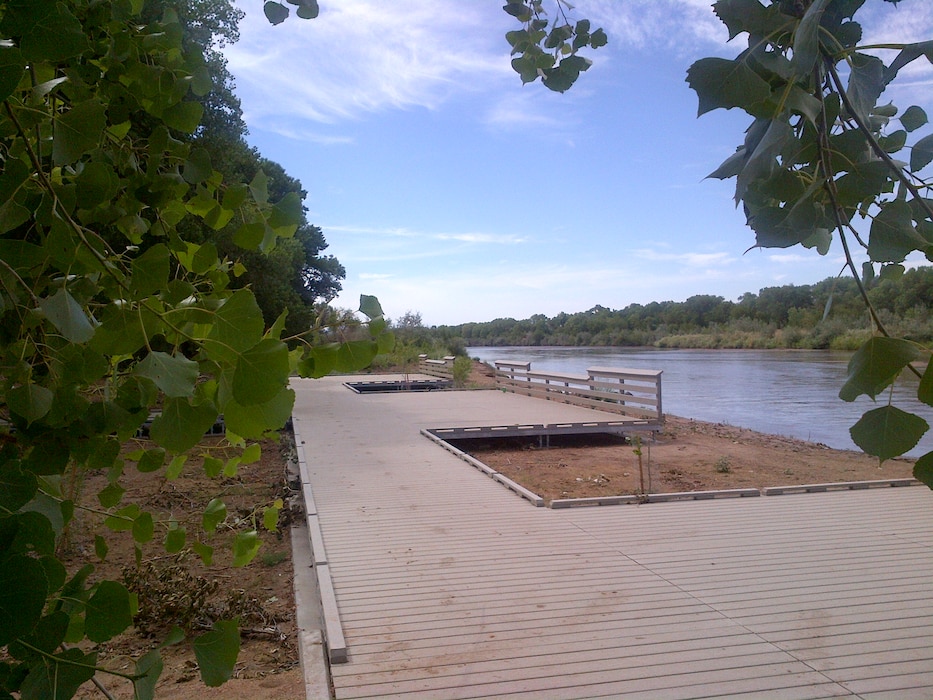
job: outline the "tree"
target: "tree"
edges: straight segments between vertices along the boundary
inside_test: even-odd
[[[244,270],[241,263],[223,255],[204,232],[234,225],[234,241],[241,249],[270,251],[294,237],[302,222],[300,197],[271,195],[269,177],[259,169],[248,182],[226,182],[195,135],[206,108],[199,101],[212,90],[210,64],[170,4],[157,16],[149,16],[142,0],[0,0],[0,271],[0,649],[0,696],[68,698],[98,671],[93,645],[107,641],[132,623],[131,597],[123,584],[90,580],[93,565],[68,573],[56,555],[56,542],[76,507],[67,490],[68,479],[90,469],[107,469],[113,483],[99,496],[106,525],[130,533],[140,546],[171,533],[171,525],[138,508],[121,506],[119,446],[158,408],[149,434],[157,446],[127,461],[171,479],[183,468],[185,456],[222,412],[231,442],[255,454],[255,440],[283,426],[295,397],[287,382],[292,371],[311,376],[361,368],[393,342],[377,300],[363,296],[360,311],[369,318],[366,337],[313,345],[314,328],[287,338],[285,313],[266,325],[254,292],[231,284]],[[205,683],[219,685],[231,674],[240,637],[233,621],[222,621],[196,642]],[[158,649],[141,658],[132,671],[108,670],[133,681],[138,698],[150,698],[162,665]],[[221,502],[212,505],[202,533],[172,532],[165,546],[190,546],[209,559],[209,532],[225,510]],[[234,542],[235,562],[241,565],[256,555],[256,532],[243,531]]]
[[[825,255],[835,238],[842,249],[877,332],[854,354],[840,397],[848,402],[865,393],[875,400],[906,370],[922,375],[913,363],[926,364],[918,387],[918,399],[933,406],[933,373],[929,347],[890,334],[872,304],[866,288],[879,267],[882,279],[902,275],[906,256],[917,250],[933,261],[933,205],[929,196],[931,181],[922,171],[933,161],[933,135],[920,136],[929,125],[926,110],[914,104],[902,111],[892,104],[879,102],[886,88],[896,79],[900,70],[919,58],[933,62],[933,43],[859,45],[863,31],[855,18],[864,0],[719,0],[713,9],[729,30],[730,40],[745,33],[749,46],[734,59],[704,58],[691,65],[686,78],[699,97],[699,115],[717,109],[741,108],[753,118],[741,146],[710,177],[736,180],[735,202],[742,205],[759,247],[805,246]],[[930,426],[921,418],[889,403],[867,412],[850,431],[855,444],[883,461],[912,449]],[[933,452],[918,459],[914,475],[933,488]],[[870,260],[858,269],[851,246],[861,246]],[[908,163],[895,159],[906,148]]]

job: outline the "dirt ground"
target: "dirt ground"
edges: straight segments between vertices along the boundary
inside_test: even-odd
[[[537,438],[459,441],[458,447],[549,501],[555,499],[648,493],[660,493],[840,482],[912,477],[913,460],[898,459],[879,464],[877,459],[859,452],[831,449],[821,444],[761,433],[728,425],[709,423],[666,415],[663,431],[653,440],[646,437],[640,446],[617,437],[604,435],[551,437],[550,447],[542,448]],[[476,362],[470,384],[475,388],[495,386],[492,370]]]
[[[289,495],[285,470],[289,443],[263,442],[261,461],[240,466],[235,477],[206,477],[201,459],[189,459],[179,479],[167,482],[161,472],[142,474],[127,460],[121,484],[127,489],[120,506],[136,503],[151,511],[157,523],[154,539],[143,546],[141,561],[137,567],[130,532],[108,533],[100,527],[100,517],[79,511],[70,529],[66,553],[72,571],[89,562],[96,566],[92,579],[108,578],[122,581],[140,597],[136,627],[99,647],[99,665],[131,673],[137,659],[162,641],[173,624],[188,628],[192,636],[207,630],[215,619],[241,617],[241,649],[232,679],[219,688],[206,688],[201,681],[189,640],[162,650],[165,666],[155,696],[169,700],[221,698],[228,700],[303,699],[304,687],[298,659],[289,527],[293,513],[287,508],[280,513],[277,534],[260,529],[262,545],[256,558],[246,567],[232,568],[230,544],[237,530],[252,529],[262,518],[261,507]],[[188,530],[189,543],[194,536],[204,537],[200,517],[209,501],[217,496],[226,503],[228,516],[216,534],[205,542],[214,547],[213,565],[204,567],[199,556],[187,550],[175,555],[166,554],[162,544],[167,519],[173,517]],[[105,473],[90,474],[81,488],[81,503],[98,510],[97,493],[108,484]],[[131,683],[100,673],[98,679],[115,699],[133,698]],[[221,459],[227,458],[219,438],[207,438],[197,450]],[[106,533],[109,550],[101,562],[95,550],[95,534]],[[77,693],[77,698],[105,698],[99,690],[87,683]],[[152,447],[144,441],[133,441],[124,451]]]

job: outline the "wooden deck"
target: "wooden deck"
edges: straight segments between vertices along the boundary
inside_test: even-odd
[[[933,493],[918,487],[550,510],[533,506],[418,433],[424,428],[593,420],[595,411],[492,391],[356,395],[331,378],[298,382],[294,416],[323,543],[350,660],[331,666],[336,698],[706,698],[933,698]]]

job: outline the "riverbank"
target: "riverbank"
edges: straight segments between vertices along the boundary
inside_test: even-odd
[[[540,448],[536,438],[489,441],[465,441],[460,447],[480,460],[548,500],[653,492],[678,492],[858,481],[912,477],[914,459],[894,459],[879,465],[878,459],[856,451],[832,449],[823,444],[759,432],[722,423],[706,422],[666,414],[664,430],[655,438],[634,446],[615,436],[584,436],[552,437],[550,448]],[[469,384],[475,388],[495,386],[493,371],[481,362],[475,362]]]

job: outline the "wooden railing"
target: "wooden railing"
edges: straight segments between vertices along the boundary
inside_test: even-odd
[[[662,370],[589,368],[586,376],[531,371],[531,363],[495,361],[497,388],[514,393],[616,413],[629,417],[636,423],[659,429],[663,421],[661,381]]]
[[[455,360],[455,356],[447,356],[439,360],[433,359],[429,359],[427,355],[423,354],[419,356],[419,372],[427,375],[450,380],[453,380],[453,364]]]

